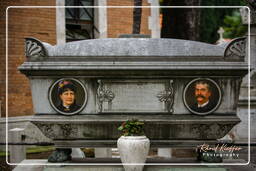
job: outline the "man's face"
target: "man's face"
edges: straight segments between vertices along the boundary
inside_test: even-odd
[[[202,105],[200,104],[203,104],[208,101],[210,96],[211,96],[211,93],[207,86],[207,84],[206,84],[198,83],[200,84],[196,84],[195,89],[195,96],[198,103],[198,104]]]
[[[75,99],[75,95],[74,91],[68,90],[66,91],[64,91],[60,96],[61,101],[62,99],[62,104],[65,106],[69,106],[73,104]]]

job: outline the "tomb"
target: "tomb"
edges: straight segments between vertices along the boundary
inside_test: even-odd
[[[116,142],[120,135],[117,129],[120,124],[128,119],[138,119],[145,122],[145,134],[150,139],[151,147],[195,147],[204,143],[213,144],[228,133],[240,120],[236,113],[240,87],[242,79],[248,72],[248,64],[245,58],[246,38],[238,38],[225,45],[213,45],[200,42],[174,39],[140,38],[93,39],[74,42],[54,46],[33,38],[26,38],[25,42],[26,54],[27,59],[18,69],[29,78],[32,95],[35,116],[30,121],[37,126],[47,138],[51,138],[57,148],[90,147],[116,147]],[[58,107],[64,103],[60,92],[62,88],[70,85],[75,92],[75,99],[71,103],[76,105],[72,108]],[[199,101],[206,102],[200,106]],[[207,91],[205,95],[200,91]]]

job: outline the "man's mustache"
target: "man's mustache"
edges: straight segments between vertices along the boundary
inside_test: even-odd
[[[207,98],[205,96],[201,95],[197,95],[196,98],[202,97],[200,98]]]

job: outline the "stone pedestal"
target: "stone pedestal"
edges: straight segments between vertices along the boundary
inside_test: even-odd
[[[9,146],[10,156],[11,156],[10,159],[10,163],[19,163],[25,159],[26,157],[26,147],[21,145],[11,145],[13,146]],[[15,143],[22,142],[22,134],[24,131],[24,129],[18,128],[14,128],[8,131],[10,131],[10,141]]]

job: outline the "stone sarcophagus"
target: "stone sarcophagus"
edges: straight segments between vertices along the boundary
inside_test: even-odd
[[[27,60],[18,69],[29,78],[32,92],[34,110],[35,114],[31,121],[42,131],[44,135],[52,139],[57,147],[114,147],[119,136],[118,127],[123,121],[134,118],[145,122],[145,133],[151,142],[151,146],[163,147],[201,144],[203,142],[213,143],[227,134],[241,120],[236,116],[236,111],[241,81],[248,71],[248,64],[245,59],[246,39],[242,38],[236,39],[224,46],[213,45],[192,41],[172,39],[128,38],[87,40],[52,46],[33,38],[26,38],[26,52]]]

